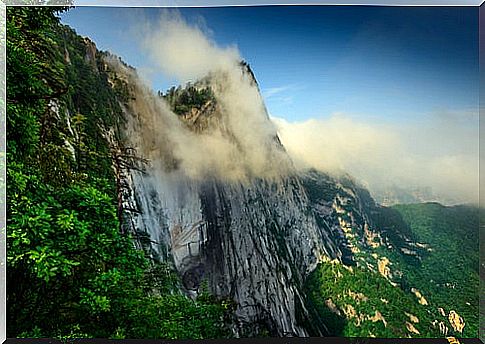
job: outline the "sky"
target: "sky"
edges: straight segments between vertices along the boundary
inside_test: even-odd
[[[196,66],[210,65],[210,58],[225,60],[231,56],[240,56],[249,63],[256,77],[270,115],[282,142],[295,163],[301,167],[312,167],[327,171],[345,170],[355,176],[376,195],[392,185],[410,189],[429,187],[438,195],[436,200],[448,204],[476,201],[478,196],[478,104],[479,97],[478,48],[478,9],[469,7],[301,6],[258,6],[254,7],[187,8],[176,9],[146,8],[78,7],[63,14],[61,20],[82,35],[90,37],[100,50],[109,50],[134,67],[155,91],[164,91],[187,80],[180,79],[184,73],[169,73],[186,70],[184,63]],[[194,53],[191,43],[201,48]]]
[[[334,113],[344,112],[350,115],[381,120],[410,120],[439,111],[456,111],[476,109],[478,100],[478,21],[476,8],[453,8],[338,6],[266,6],[260,7],[184,8],[178,10],[185,19],[202,27],[219,46],[236,45],[244,58],[251,66],[258,80],[270,113],[290,120],[299,120],[329,116]],[[155,21],[160,15],[161,8],[147,8],[79,7],[66,12],[61,20],[73,27],[79,34],[91,37],[100,49],[112,51],[128,63],[144,71],[155,89],[165,90],[179,82],[157,72],[136,46],[136,28],[142,20]]]

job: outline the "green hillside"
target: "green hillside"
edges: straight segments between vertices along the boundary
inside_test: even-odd
[[[204,293],[195,301],[180,292],[180,282],[170,266],[156,264],[135,249],[133,237],[120,230],[117,180],[112,167],[111,143],[104,134],[104,129],[121,125],[122,121],[120,104],[127,99],[127,89],[104,65],[101,55],[90,42],[59,22],[56,8],[16,7],[7,9],[7,200],[7,264],[7,278],[9,286],[7,293],[7,337],[47,337],[78,338],[82,337],[121,338],[219,338],[231,335],[225,323],[231,311],[230,303],[216,299]]]
[[[317,309],[319,316],[325,320],[333,336],[359,337],[438,337],[440,332],[429,325],[433,318],[428,309],[420,305],[412,295],[397,287],[392,286],[387,279],[377,273],[368,271],[362,268],[345,266],[335,262],[324,262],[311,274],[306,283],[309,300]]]
[[[382,245],[372,248],[357,242],[353,243],[360,248],[357,266],[349,267],[333,262],[325,262],[320,264],[307,280],[306,286],[310,300],[317,308],[321,318],[332,319],[329,325],[334,335],[357,336],[398,337],[406,336],[421,337],[438,337],[448,335],[459,337],[477,337],[478,330],[479,274],[479,255],[478,208],[466,206],[447,207],[434,203],[426,204],[398,205],[384,211],[394,214],[386,217],[386,228],[393,228],[393,235],[405,242],[404,238],[412,238],[412,243],[406,243],[406,249],[395,245]],[[464,319],[465,326],[462,333],[453,329],[448,316],[452,310]],[[374,268],[384,261],[384,256],[388,261],[389,276],[385,277],[380,270]],[[440,331],[440,323],[448,328],[447,332]],[[423,299],[418,298],[412,290],[418,290]],[[399,228],[404,228],[406,236],[399,233]],[[405,251],[414,246],[415,252]],[[382,221],[377,221],[378,224],[384,225]]]
[[[475,207],[463,206],[445,207],[436,203],[427,203],[425,204],[397,205],[392,208],[399,212],[404,220],[410,227],[418,242],[428,244],[431,251],[426,253],[422,258],[421,263],[416,265],[400,263],[399,267],[403,272],[403,284],[427,291],[427,298],[430,303],[443,308],[447,312],[454,310],[465,319],[464,335],[468,337],[476,337],[478,332],[479,276],[479,210]]]

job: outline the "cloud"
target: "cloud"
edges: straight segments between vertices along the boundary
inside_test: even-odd
[[[278,87],[268,88],[263,90],[262,93],[265,98],[268,98],[273,97],[273,96],[289,90],[293,87],[290,86],[281,86],[283,87]]]
[[[311,167],[334,173],[346,171],[358,178],[374,192],[395,184],[402,188],[431,187],[441,198],[475,203],[478,196],[478,136],[476,111],[441,111],[413,123],[379,123],[356,119],[344,114],[335,114],[327,119],[312,119],[300,122],[289,122],[281,118],[269,119],[262,97],[250,76],[241,70],[241,55],[236,46],[220,46],[211,39],[211,35],[203,24],[189,24],[175,11],[164,11],[158,21],[146,21],[137,28],[142,55],[148,55],[154,66],[165,75],[183,82],[196,80],[212,75],[211,83],[219,106],[218,125],[207,132],[195,134],[182,124],[163,101],[154,95],[137,76],[131,76],[139,94],[130,111],[138,116],[142,129],[134,134],[140,148],[155,162],[177,161],[179,169],[192,178],[203,178],[209,175],[232,179],[275,176],[291,170],[291,164],[285,154],[275,143],[274,137],[278,135],[297,168]],[[273,101],[286,98],[285,93],[291,90],[295,84],[265,89],[262,94]]]
[[[281,118],[273,117],[281,140],[288,152],[299,168],[310,167],[337,174],[344,170],[359,179],[370,188],[371,192],[379,193],[392,186],[398,186],[403,189],[410,189],[430,187],[441,201],[454,203],[467,202],[476,203],[478,198],[478,130],[476,126],[478,122],[478,113],[465,120],[463,116],[435,115],[428,120],[422,120],[412,123],[399,124],[358,121],[343,114],[335,114],[327,119],[314,119],[298,122],[290,122]]]
[[[272,178],[286,173],[291,166],[290,160],[276,139],[277,134],[275,126],[268,116],[264,103],[257,86],[250,73],[246,73],[241,63],[241,56],[236,47],[222,47],[216,44],[200,26],[188,24],[176,11],[164,11],[156,23],[147,23],[138,27],[141,48],[140,52],[150,57],[154,65],[164,74],[182,81],[194,81],[202,79],[209,83],[217,101],[217,107],[210,120],[211,124],[207,130],[195,134],[170,109],[163,99],[155,95],[138,75],[119,66],[114,66],[130,79],[130,85],[134,86],[135,99],[131,103],[128,110],[133,116],[133,121],[128,124],[131,128],[130,137],[143,155],[152,160],[158,169],[163,169],[170,165],[177,166],[178,171],[194,179],[212,177],[234,180],[241,180],[256,177]]]
[[[281,104],[289,104],[293,103],[293,94],[295,91],[303,89],[302,85],[295,84],[286,85],[277,87],[273,87],[267,88],[262,90],[262,95],[266,101],[270,101],[273,103],[277,102]]]
[[[242,59],[236,46],[220,47],[214,41],[210,39],[208,30],[203,28],[204,24],[189,25],[177,11],[164,10],[157,21],[145,21],[145,24],[137,29],[141,47],[151,60],[166,76],[174,77],[183,82],[196,80],[206,76],[210,72],[233,69],[237,62]]]

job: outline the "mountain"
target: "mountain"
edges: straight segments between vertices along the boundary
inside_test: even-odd
[[[459,307],[457,303],[449,303],[447,297],[436,298],[435,307],[422,304],[424,299],[414,297],[416,293],[446,293],[433,287],[425,279],[443,263],[444,252],[430,253],[434,248],[441,252],[448,244],[426,237],[422,239],[418,232],[422,228],[412,223],[412,217],[403,217],[403,207],[389,208],[381,206],[374,201],[368,191],[348,175],[337,177],[313,170],[305,171],[292,171],[291,175],[271,181],[254,180],[247,184],[206,180],[195,182],[184,176],[157,170],[146,173],[133,183],[139,195],[151,195],[151,202],[137,199],[138,228],[145,228],[154,242],[162,242],[173,249],[167,258],[174,259],[177,270],[181,273],[187,289],[196,292],[202,280],[206,279],[213,294],[234,299],[238,306],[236,314],[243,327],[254,323],[263,324],[270,333],[278,335],[321,335],[325,333],[341,334],[328,326],[326,317],[315,316],[318,303],[307,299],[313,292],[303,289],[314,283],[307,280],[308,272],[314,270],[316,262],[326,265],[325,259],[338,261],[340,266],[353,266],[365,276],[353,292],[368,288],[373,277],[382,284],[384,291],[373,296],[397,293],[398,297],[393,299],[388,307],[394,310],[398,301],[400,309],[409,310],[395,320],[395,330],[379,331],[351,331],[343,334],[351,336],[385,335],[390,336],[439,336],[451,333],[462,335],[460,331],[454,329],[448,318],[451,311],[471,319],[464,332],[471,337],[477,330],[476,306]],[[157,95],[168,101],[175,113],[188,129],[200,135],[222,128],[229,139],[236,137],[224,122],[224,114],[209,79]],[[476,236],[478,213],[474,208],[442,208],[450,220],[469,219],[457,225]],[[464,281],[454,282],[469,287],[464,303],[476,305],[477,271]],[[258,87],[254,75],[247,64],[242,64],[243,73],[247,73],[252,85]],[[430,230],[443,230],[449,225],[441,223],[433,223]],[[367,320],[375,327],[375,313],[371,313]],[[470,247],[470,252],[478,252],[475,238]],[[412,320],[421,319],[421,324],[415,325],[405,313],[413,315]],[[242,330],[239,335],[254,334],[258,332]],[[383,312],[390,321],[396,314]],[[446,317],[439,313],[438,308],[446,309]],[[452,266],[446,275],[452,270],[458,271],[460,266]],[[426,219],[436,221],[433,212]],[[452,238],[457,234],[448,232],[445,236]],[[415,207],[427,209],[427,203]],[[335,283],[335,295],[341,292]],[[431,261],[430,268],[421,266]],[[177,228],[175,235],[169,228]],[[279,271],[286,271],[282,279]],[[260,287],[263,280],[266,288]]]
[[[128,100],[128,91],[119,79],[109,84],[109,73],[103,60],[107,54],[98,51],[89,39],[78,36],[72,29],[60,24],[56,14],[59,8],[9,7],[7,11],[7,188],[7,265],[7,337],[106,338],[223,338],[233,336],[226,325],[231,319],[232,302],[203,293],[194,301],[181,292],[179,277],[169,264],[155,263],[136,248],[134,237],[124,231],[120,196],[125,189],[121,179],[126,167],[134,168],[143,162],[127,147],[120,147],[120,132],[116,129],[123,123],[122,103]]]
[[[430,187],[416,187],[412,188],[408,187],[401,187],[398,185],[391,185],[389,186],[385,186],[375,187],[373,191],[373,195],[378,202],[383,205],[390,206],[398,204],[409,204],[418,203],[437,202],[448,205],[457,205],[465,203],[462,199],[451,197],[446,197],[443,195],[436,194]]]
[[[367,337],[371,336],[398,337],[415,336],[436,337],[448,335],[476,337],[478,332],[478,307],[479,273],[478,269],[479,211],[476,207],[464,206],[445,207],[437,203],[398,205],[388,208],[375,203],[368,192],[347,178],[336,184],[322,173],[312,171],[304,180],[311,202],[328,223],[338,223],[336,232],[340,234],[339,246],[345,257],[342,262],[327,260],[321,263],[310,275],[305,284],[305,291],[323,319],[327,319],[331,335]],[[328,206],[333,203],[334,211],[324,210],[324,203]],[[332,221],[329,217],[338,218]]]
[[[297,170],[289,158],[268,115],[255,76],[247,63],[237,61],[230,69],[209,72],[205,78],[155,94],[137,77],[136,70],[59,23],[52,8],[13,8],[8,10],[8,190],[9,203],[8,280],[13,286],[8,293],[9,336],[15,337],[208,338],[260,336],[317,336],[328,335],[397,337],[450,335],[475,337],[478,327],[478,209],[464,206],[446,207],[432,203],[385,207],[375,202],[369,192],[350,175],[335,176],[316,170]]]
[[[164,164],[152,163],[143,172],[131,171],[132,199],[126,199],[130,209],[136,209],[131,219],[138,231],[148,233],[152,242],[162,243],[153,247],[154,258],[161,260],[172,259],[187,291],[196,293],[204,279],[208,282],[209,289],[214,295],[231,298],[236,302],[237,330],[239,336],[257,333],[260,324],[273,335],[305,336],[309,333],[298,324],[298,317],[306,319],[309,315],[301,289],[305,274],[313,269],[322,255],[337,257],[340,253],[329,237],[329,228],[323,223],[318,224],[313,214],[308,211],[309,202],[300,177],[294,172],[263,178],[224,179],[216,175],[199,177],[188,176],[183,169]],[[158,96],[148,93],[129,70],[120,68],[128,83],[133,86],[133,103],[128,103],[124,113],[135,121],[129,131],[133,146],[147,153],[150,161],[174,159],[172,151],[150,150],[154,138],[166,139],[157,131],[152,133],[147,130],[147,123],[163,116],[178,117],[183,125],[177,135],[184,138],[180,143],[189,145],[194,131],[199,135],[214,135],[215,130],[225,139],[224,144],[235,144],[237,154],[244,160],[244,138],[240,138],[217,96],[217,88],[225,90],[230,86],[223,84],[212,85],[215,95],[198,106],[187,100],[201,94],[206,88],[198,85],[169,94],[174,108],[183,104],[188,110],[175,115],[167,110]],[[252,87],[257,88],[255,80],[247,65],[241,63],[241,78]],[[284,151],[279,141],[273,136],[267,138],[267,149],[276,152],[273,156]],[[152,102],[155,109],[140,116],[139,98]],[[204,80],[205,84],[226,82],[225,78],[211,75],[211,80]],[[251,174],[251,166],[242,166],[244,174]],[[166,130],[156,126],[150,126],[156,130]],[[321,336],[324,332],[323,328],[318,330]],[[277,162],[283,165],[288,159]],[[165,141],[165,147],[173,144]]]
[[[479,212],[477,208],[464,206],[446,207],[436,203],[397,205],[384,211],[384,216],[376,217],[374,225],[381,229],[366,245],[356,240],[353,248],[357,262],[356,266],[341,265],[334,261],[323,262],[307,279],[306,290],[312,302],[317,306],[322,317],[330,320],[331,333],[335,335],[352,336],[404,337],[410,336],[437,337],[451,335],[458,337],[476,337],[478,332],[478,291],[480,287],[478,269],[478,226]],[[352,240],[358,236],[359,227],[347,226],[346,236]],[[331,285],[324,282],[332,279]]]

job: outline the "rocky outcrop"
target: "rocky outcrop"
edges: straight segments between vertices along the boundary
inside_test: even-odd
[[[132,94],[128,103],[124,105],[126,124],[124,135],[149,163],[144,171],[132,170],[125,179],[128,191],[123,203],[125,209],[132,209],[125,222],[140,239],[136,242],[155,259],[172,262],[180,275],[187,294],[196,296],[205,281],[213,295],[234,299],[236,306],[234,328],[235,335],[250,336],[266,329],[275,336],[306,336],[310,334],[307,324],[318,324],[311,329],[311,335],[325,335],[326,329],[319,319],[312,318],[312,310],[307,304],[302,289],[305,278],[322,259],[336,259],[348,265],[354,265],[358,248],[383,243],[382,238],[375,231],[373,215],[379,209],[368,193],[347,176],[333,177],[317,171],[297,172],[293,167],[271,124],[259,94],[254,76],[247,65],[242,64],[242,74],[231,75],[252,99],[240,104],[242,116],[231,102],[238,91],[234,85],[223,84],[228,77],[212,76],[195,85],[190,94],[197,94],[197,87],[206,88],[213,82],[213,96],[188,109],[181,105],[176,114],[171,111],[163,98],[152,94],[138,82],[132,71],[117,64],[116,60],[106,60],[119,75],[111,83],[121,80],[127,83]],[[226,178],[225,167],[230,175],[234,166],[238,167],[236,178]],[[228,151],[232,160],[226,165],[220,164]],[[212,147],[222,142],[225,146],[211,155]],[[171,94],[171,102],[180,105],[172,96],[184,93],[178,89]],[[208,144],[206,151],[194,148]],[[376,314],[376,321],[385,321]]]
[[[449,321],[454,330],[460,333],[462,333],[465,326],[465,323],[462,317],[457,314],[455,310],[451,310],[448,316]]]
[[[96,64],[96,59],[97,49],[95,44],[92,40],[87,37],[84,37],[83,41],[84,41],[86,47],[86,51],[84,59],[88,63],[93,67],[95,71],[97,71]]]
[[[307,274],[314,269],[322,257],[340,257],[341,253],[331,237],[330,226],[318,221],[311,210],[310,202],[300,176],[292,169],[271,177],[258,177],[226,180],[216,175],[201,178],[188,176],[176,159],[177,146],[168,140],[162,141],[165,132],[177,130],[188,138],[196,140],[195,134],[207,138],[215,131],[241,148],[241,159],[245,158],[244,142],[237,141],[234,125],[223,113],[225,107],[214,100],[181,114],[169,113],[160,97],[152,96],[130,75],[117,77],[131,83],[134,101],[125,105],[127,124],[125,134],[144,157],[151,159],[144,171],[132,170],[126,180],[129,191],[124,200],[124,208],[132,210],[126,221],[140,239],[138,244],[156,259],[172,261],[182,280],[188,295],[196,295],[204,281],[214,295],[233,299],[236,304],[234,328],[235,335],[252,336],[264,329],[277,336],[308,336],[309,332],[302,323],[314,323],[302,292],[303,281]],[[270,138],[267,145],[275,145],[275,152],[280,155],[284,151],[280,143]],[[324,335],[326,330],[323,324],[312,330],[315,335]],[[150,112],[150,126],[145,112]],[[160,126],[159,132],[154,131],[154,126]],[[261,118],[262,124],[270,118]],[[179,125],[188,127],[188,132]],[[123,72],[123,68],[114,66]]]
[[[378,270],[381,275],[387,278],[388,278],[390,274],[390,270],[389,266],[388,266],[390,262],[386,257],[382,257],[378,262]]]
[[[207,280],[210,289],[215,295],[229,297],[235,300],[238,306],[236,312],[241,333],[254,324],[262,323],[276,335],[306,336],[308,332],[298,324],[297,316],[309,317],[304,298],[300,289],[304,278],[316,265],[321,255],[338,256],[338,251],[329,238],[325,229],[318,226],[314,218],[307,212],[308,200],[298,178],[294,176],[271,182],[258,180],[250,184],[224,184],[217,181],[191,182],[172,174],[160,176],[148,174],[133,175],[136,205],[141,213],[135,214],[136,228],[144,228],[150,235],[154,248],[153,254],[162,259],[172,259],[183,280],[185,288],[192,293],[197,293],[202,281]]]
[[[419,304],[424,305],[428,305],[428,303],[426,299],[421,293],[420,291],[415,288],[411,288],[411,292],[415,295],[418,300]]]

